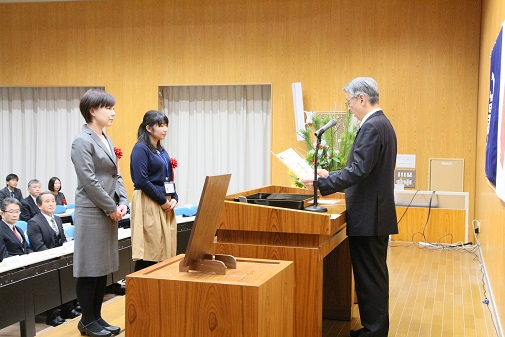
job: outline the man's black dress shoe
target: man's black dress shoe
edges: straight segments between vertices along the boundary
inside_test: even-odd
[[[61,317],[65,319],[72,319],[81,315],[81,313],[74,309],[73,309],[69,311],[62,311],[61,313]]]
[[[58,326],[65,322],[65,321],[63,318],[58,315],[54,316],[48,316],[46,319],[46,324],[54,327]]]
[[[113,334],[119,334],[119,333],[121,330],[122,329],[118,326],[113,326],[107,323],[103,318],[99,318],[96,322],[101,325],[104,329],[109,331]]]
[[[84,325],[80,320],[77,327],[82,336],[87,335],[93,337],[109,337],[113,334],[110,331],[106,330],[95,321],[94,321],[90,323],[85,326]]]
[[[350,330],[350,334],[349,332],[350,337],[359,337],[365,330],[365,328],[360,328],[362,329],[354,330]]]

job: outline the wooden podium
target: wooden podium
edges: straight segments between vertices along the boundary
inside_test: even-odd
[[[126,277],[126,337],[164,337],[168,336],[179,337],[218,337],[223,336],[246,337],[293,337],[293,330],[294,267],[292,261],[279,261],[237,258],[237,269],[228,269],[225,275],[197,271],[179,272],[179,265],[184,258],[182,254],[131,274]]]
[[[217,240],[214,245],[214,253],[227,254],[239,257],[284,260],[294,261],[295,272],[294,335],[300,337],[316,337],[322,335],[322,319],[350,320],[352,303],[352,276],[347,237],[345,233],[345,203],[343,194],[334,194],[321,199],[340,199],[336,205],[323,205],[328,208],[328,213],[319,213],[239,202],[235,201],[238,197],[262,193],[308,194],[308,190],[296,188],[271,185],[226,196],[223,215],[217,231]]]
[[[219,337],[223,336],[246,337],[293,337],[294,277],[294,267],[291,261],[262,260],[254,259],[236,259],[230,255],[218,254],[214,255],[210,254],[216,229],[221,217],[226,193],[231,174],[206,178],[197,213],[185,255],[180,255],[134,273],[127,276],[126,311],[126,337],[156,337],[168,336],[181,337]]]

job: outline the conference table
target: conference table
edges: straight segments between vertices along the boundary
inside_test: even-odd
[[[4,259],[0,264],[0,329],[20,322],[20,332],[22,337],[28,337],[35,336],[35,315],[73,300],[76,298],[75,291],[76,280],[73,276],[73,241],[68,241],[63,246],[43,251],[20,256],[15,256]],[[118,237],[119,261],[119,269],[108,276],[107,285],[120,281],[133,271],[134,266],[131,257],[131,232],[129,228],[120,228]]]
[[[76,280],[73,276],[73,261],[74,241],[69,241],[58,247],[44,251],[31,253],[26,255],[9,257],[0,262],[0,329],[11,325],[20,322],[21,337],[28,337],[35,336],[35,315],[73,300],[76,298],[75,291]],[[132,259],[130,221],[129,214],[118,223],[119,270],[108,276],[107,285],[112,284],[121,280],[134,271],[134,263]],[[177,222],[177,254],[185,253],[195,216],[176,216]],[[72,223],[71,212],[54,215],[61,216],[65,228]]]

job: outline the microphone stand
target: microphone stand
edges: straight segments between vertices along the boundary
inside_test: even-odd
[[[318,212],[328,212],[327,208],[322,207],[317,205],[318,187],[317,173],[318,161],[318,151],[320,146],[321,140],[321,136],[320,134],[317,138],[316,147],[314,157],[314,177],[313,186],[314,190],[313,205],[305,208],[303,209],[307,211]]]

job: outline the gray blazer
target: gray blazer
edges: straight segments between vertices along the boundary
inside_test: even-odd
[[[97,135],[85,124],[82,130],[72,143],[71,156],[78,179],[78,185],[76,190],[74,222],[75,228],[74,258],[73,263],[75,277],[92,277],[103,276],[117,270],[119,265],[118,254],[118,230],[117,223],[108,217],[116,210],[118,204],[128,205],[128,201],[122,179],[118,171],[117,160],[111,139],[104,134],[110,147],[110,152]]]

